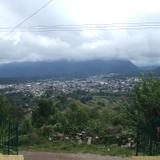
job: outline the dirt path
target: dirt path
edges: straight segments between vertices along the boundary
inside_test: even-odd
[[[25,160],[129,160],[126,158],[115,157],[107,156],[102,156],[90,154],[71,154],[57,153],[41,152],[23,152],[20,154],[23,154],[25,158]]]

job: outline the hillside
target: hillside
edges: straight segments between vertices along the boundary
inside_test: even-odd
[[[160,67],[158,67],[154,69],[149,73],[152,73],[156,75],[160,75]]]
[[[78,76],[83,76],[96,75],[114,73],[125,75],[131,75],[138,74],[139,70],[135,65],[128,61],[122,60],[92,60],[88,61],[63,61],[43,62],[31,62],[15,63],[11,63],[3,65],[0,66],[0,78],[15,77],[53,77]]]

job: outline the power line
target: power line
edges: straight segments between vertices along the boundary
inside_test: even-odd
[[[30,15],[23,20],[12,28],[9,32],[10,33],[6,33],[3,37],[4,37],[9,34],[15,31],[15,29],[19,27],[27,21],[37,14],[43,9],[49,5],[52,1],[53,1],[55,0],[50,0],[38,9],[35,11]]]
[[[160,22],[148,23],[150,22],[143,22],[141,23],[116,23],[100,24],[83,24],[75,25],[71,24],[67,25],[48,25],[50,26],[44,25],[31,26],[17,27],[17,28],[21,29],[40,28],[53,28],[68,27],[136,27],[141,26],[139,27],[144,26],[160,26]],[[0,29],[12,29],[16,27],[10,27],[12,26],[6,27],[2,26],[4,27],[0,27]]]
[[[105,31],[114,30],[136,30],[153,29],[160,29],[160,22],[145,22],[127,23],[115,23],[97,24],[82,24],[76,25],[72,24],[64,25],[46,25],[28,26],[19,26],[21,25],[25,22],[23,20],[20,24],[15,27],[7,26],[9,27],[1,27],[0,25],[0,33],[3,32],[24,32],[48,32],[65,31],[76,31],[93,30],[101,30]],[[38,11],[38,9],[35,13],[34,11],[34,16]],[[51,2],[50,0],[48,3]],[[45,7],[47,5],[46,3]],[[28,16],[27,20],[29,18]],[[43,7],[44,9],[44,6]],[[33,14],[32,15],[33,17]]]
[[[145,22],[141,23],[121,23],[103,24],[88,24],[70,25],[55,25],[47,26],[43,25],[33,26],[26,26],[22,27],[14,28],[14,32],[46,32],[63,31],[76,31],[93,30],[105,30],[103,31],[112,30],[136,30],[153,29],[160,29],[160,22],[152,23],[148,23]],[[0,32],[6,32],[11,29],[13,28],[11,27],[0,27]]]

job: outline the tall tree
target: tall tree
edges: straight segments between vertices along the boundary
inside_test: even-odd
[[[33,111],[32,117],[33,121],[33,125],[37,127],[42,127],[40,126],[47,125],[49,122],[52,114],[53,115],[55,112],[55,106],[54,106],[52,101],[51,100],[47,100],[43,99],[39,101],[38,104],[37,108]]]
[[[6,99],[2,96],[0,94],[0,120],[4,120],[8,118],[10,115],[10,108],[9,104]]]
[[[147,78],[142,78],[140,82],[136,85],[135,90],[135,105],[137,116],[137,121],[140,127],[144,130],[143,132],[148,134],[151,135],[155,135],[156,128],[160,126],[160,81],[159,79],[152,76]]]

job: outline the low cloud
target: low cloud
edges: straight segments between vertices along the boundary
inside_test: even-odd
[[[100,59],[126,59],[131,61],[137,65],[160,65],[160,29],[143,29],[141,30],[112,30],[104,31],[96,30],[90,31],[92,30],[76,31],[77,32],[69,31],[71,32],[64,31],[60,32],[40,33],[11,33],[6,36],[2,36],[6,33],[0,33],[0,63],[12,62],[21,61],[43,61],[64,59],[71,60],[77,60]],[[35,9],[39,1],[38,0],[34,1],[33,6],[27,10],[25,6],[29,6],[32,1],[30,0],[26,2],[25,1],[26,5],[20,3],[20,1],[16,0],[13,6],[11,4],[8,0],[3,0],[0,3],[0,26],[13,26],[23,17],[25,17]],[[57,24],[62,24],[61,21],[65,22],[72,23],[72,19],[68,18],[63,11],[60,15],[57,14],[60,12],[57,8],[53,13],[52,7],[50,7],[41,14],[28,22],[27,25],[41,25],[39,24],[51,25],[55,22]],[[143,14],[139,19],[136,17],[132,17],[137,21],[146,21],[148,16],[150,20],[151,19],[156,19],[160,16],[160,12],[156,14]],[[60,20],[58,20],[58,16],[60,16]],[[20,5],[20,8],[17,6]]]

